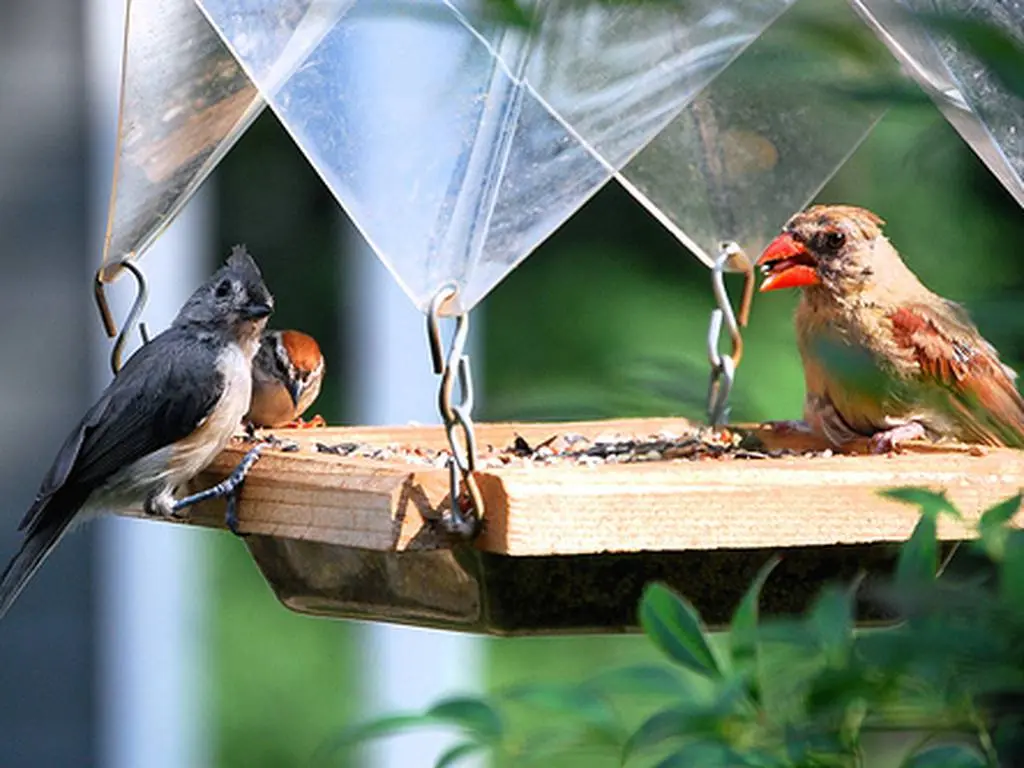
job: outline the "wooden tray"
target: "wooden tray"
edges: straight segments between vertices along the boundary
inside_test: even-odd
[[[266,450],[245,483],[239,509],[240,526],[253,557],[281,601],[293,611],[500,634],[630,631],[635,628],[635,607],[644,584],[651,579],[667,581],[689,597],[712,624],[725,623],[760,565],[777,552],[784,560],[765,588],[765,612],[800,611],[827,580],[850,578],[862,569],[873,575],[889,570],[897,543],[907,537],[918,519],[915,509],[878,496],[880,489],[909,485],[944,489],[969,519],[967,526],[943,518],[939,536],[950,541],[970,535],[969,524],[983,509],[1024,487],[1024,452],[915,445],[899,456],[832,455],[808,436],[779,434],[756,427],[733,427],[745,447],[711,458],[583,463],[553,458],[547,463],[513,457],[503,466],[495,457],[519,438],[534,447],[557,435],[576,434],[593,441],[602,436],[690,435],[696,427],[683,419],[646,419],[562,424],[479,424],[476,432],[485,460],[477,475],[487,508],[485,532],[471,545],[450,541],[435,524],[448,501],[448,471],[421,456],[447,447],[441,427],[343,428],[273,431],[278,438],[297,442],[299,451]],[[241,441],[224,452],[193,486],[201,489],[225,477],[248,448]],[[343,456],[320,452],[316,445],[379,446],[390,459]],[[190,523],[223,528],[223,502],[198,506]],[[782,450],[800,453],[778,458],[744,458]],[[401,455],[413,451],[421,455],[414,465]],[[884,618],[865,609],[864,620]]]

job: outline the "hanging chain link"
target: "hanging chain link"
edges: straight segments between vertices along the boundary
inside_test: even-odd
[[[729,414],[728,401],[735,378],[735,373],[743,354],[743,341],[740,328],[745,327],[748,321],[754,286],[754,276],[753,265],[740,247],[734,242],[720,243],[719,254],[712,266],[712,286],[718,307],[712,311],[707,338],[708,354],[711,370],[707,402],[708,419],[712,427],[718,427],[727,422]],[[738,321],[733,309],[725,284],[724,275],[727,270],[743,272],[745,279]],[[725,354],[719,351],[723,325],[728,329],[731,343],[731,353]]]
[[[427,316],[427,331],[434,371],[442,377],[439,390],[438,405],[451,451],[447,464],[450,478],[450,510],[441,522],[450,533],[469,539],[478,532],[484,515],[484,501],[474,474],[476,466],[476,444],[474,427],[471,416],[474,395],[469,358],[465,351],[469,328],[468,313],[461,313],[455,317],[455,331],[448,354],[444,355],[440,329],[440,310],[444,303],[454,298],[458,289],[450,284],[443,287],[431,301]],[[457,379],[461,402],[452,402]],[[460,486],[465,485],[466,502]]]

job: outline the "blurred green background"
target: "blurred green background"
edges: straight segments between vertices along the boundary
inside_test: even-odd
[[[707,379],[705,334],[712,303],[708,272],[623,190],[611,183],[492,292],[475,312],[483,328],[484,357],[476,361],[477,385],[484,390],[478,420],[584,419],[619,416],[680,415],[702,420]],[[1019,207],[933,107],[918,94],[893,109],[817,199],[866,206],[888,220],[887,233],[927,286],[967,306],[983,331],[1014,367],[1024,358],[1024,322],[1018,309],[1024,275],[1024,218]],[[242,548],[228,536],[217,536],[210,547],[215,585],[210,642],[216,765],[248,768],[302,764],[319,744],[361,712],[355,654],[358,624],[299,617],[280,607]],[[345,336],[337,318],[347,316],[338,287],[343,265],[333,258],[346,223],[335,202],[271,114],[265,113],[224,161],[217,180],[221,251],[242,240],[258,254],[277,301],[276,325],[304,329],[321,339],[325,349],[337,349]],[[790,319],[797,295],[770,294],[756,298],[744,358],[732,400],[734,420],[799,418],[804,395]],[[604,665],[629,663],[653,653],[643,640],[632,637],[487,640],[488,685],[546,677],[571,678]],[[344,360],[328,359],[329,378],[316,408],[332,424],[343,423]]]

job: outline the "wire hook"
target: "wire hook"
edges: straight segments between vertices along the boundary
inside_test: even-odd
[[[111,367],[114,374],[118,373],[122,366],[123,350],[130,332],[138,325],[143,344],[149,343],[149,335],[145,322],[139,322],[139,318],[148,300],[148,288],[146,279],[140,268],[127,258],[112,265],[127,269],[135,277],[137,284],[136,297],[129,311],[123,327],[119,334],[105,293],[106,285],[101,276],[107,267],[102,267],[97,271],[94,281],[94,295],[105,331],[109,338],[117,337],[111,353]]]
[[[463,312],[455,316],[456,325],[452,343],[446,357],[440,331],[440,309],[445,302],[456,297],[457,287],[450,283],[442,287],[430,302],[427,315],[427,332],[434,372],[442,376],[438,397],[438,405],[451,451],[451,456],[448,461],[451,505],[449,515],[442,520],[451,533],[467,538],[474,536],[478,531],[484,512],[483,498],[474,474],[476,466],[476,443],[474,427],[471,416],[474,395],[469,358],[465,351],[469,328],[468,313]],[[469,516],[465,514],[460,504],[460,480],[465,486],[469,499]],[[462,402],[452,402],[457,378]]]
[[[740,328],[747,326],[755,284],[753,266],[748,257],[734,241],[720,243],[719,254],[712,265],[712,286],[718,307],[712,311],[707,338],[708,355],[711,368],[707,407],[709,422],[714,427],[720,426],[728,419],[728,400],[735,378],[735,372],[743,355],[743,341]],[[743,273],[745,278],[738,319],[733,310],[724,281],[724,274],[727,267]],[[720,354],[719,347],[723,324],[728,328],[731,344],[731,353]]]

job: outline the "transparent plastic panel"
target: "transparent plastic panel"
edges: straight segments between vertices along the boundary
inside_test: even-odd
[[[722,240],[736,241],[751,257],[759,252],[792,214],[808,204],[872,130],[884,113],[884,106],[852,100],[836,87],[852,74],[853,63],[837,54],[789,56],[791,36],[776,25],[766,31],[688,104],[646,147],[621,170],[620,181],[659,217],[701,260],[710,265]]]
[[[274,93],[306,60],[322,39],[345,15],[357,0],[223,0],[208,3],[194,0],[200,11],[209,14],[208,19],[230,43],[232,51],[264,94]]]
[[[1020,204],[1024,207],[1024,100],[1007,89],[977,60],[948,37],[914,20],[907,12],[952,14],[997,26],[1024,46],[1024,0],[858,0],[850,0],[904,68],[933,99],[949,121],[980,158]]]
[[[551,115],[491,51],[481,38],[461,23],[442,3],[423,2],[444,14],[436,19],[402,13],[403,5],[367,0],[348,4],[344,14],[317,13],[317,3],[306,3],[309,12],[295,28],[307,30],[299,44],[283,35],[254,44],[267,20],[277,20],[278,0],[201,0],[203,9],[271,104],[272,108],[370,244],[421,310],[446,282],[458,283],[458,300],[448,310],[468,310],[610,178],[610,171]],[[513,47],[525,45],[524,37],[512,29],[495,41],[514,60]]]
[[[525,75],[532,89],[616,170],[666,126],[718,74],[788,8],[792,0],[690,0],[683,2],[606,3],[576,0],[550,0],[539,5],[543,12]]]
[[[839,51],[785,62],[795,40],[777,32],[775,22],[792,4],[782,0],[739,0],[735,2],[609,3],[554,0],[542,4],[524,71],[529,88],[617,173],[619,180],[703,261],[709,265],[720,240],[735,240],[749,253],[760,249],[792,213],[806,205],[874,127],[884,110],[850,101],[822,84],[836,84],[852,67]],[[814,12],[845,14],[845,22],[861,26],[844,2],[815,2]],[[466,8],[476,4],[454,1],[470,25],[479,22]],[[482,37],[492,42],[494,33],[482,25]],[[517,63],[495,48],[511,68]]]
[[[528,30],[494,23],[478,0],[427,0],[414,4],[376,0],[322,4],[297,0],[289,4],[285,24],[274,0],[197,0],[314,166],[378,254],[420,309],[446,281],[460,286],[458,308],[469,309],[663,128],[789,5],[790,0],[697,1],[685,3],[608,4],[561,0],[535,4],[537,23]]]
[[[117,147],[107,234],[104,246],[104,279],[113,279],[118,270],[110,263],[141,254],[173,219],[220,160],[265,106],[257,90],[191,0],[129,0]]]

